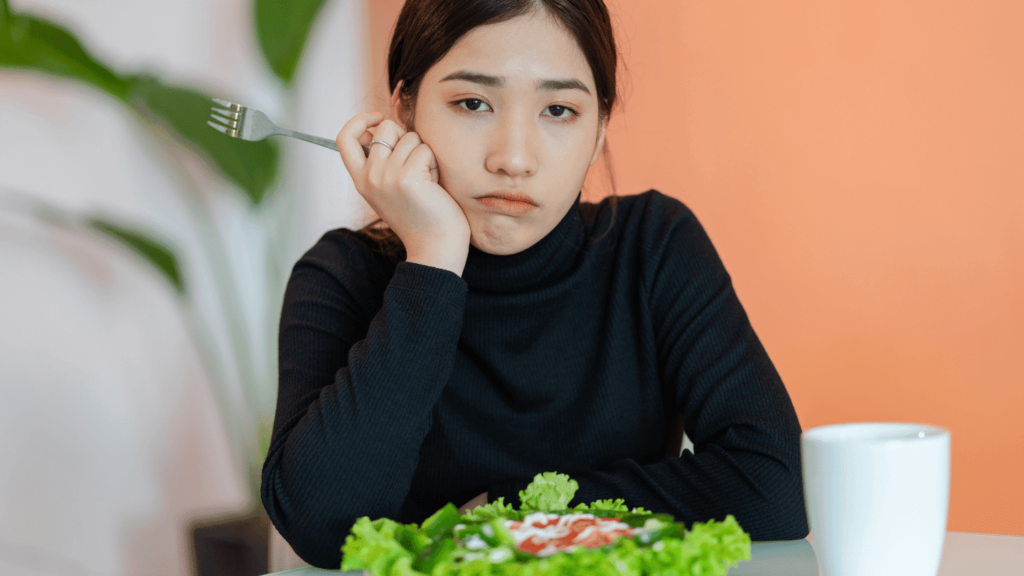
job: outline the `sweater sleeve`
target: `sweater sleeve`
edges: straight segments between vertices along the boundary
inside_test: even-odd
[[[467,290],[465,282],[453,272],[401,261],[382,294],[374,294],[370,258],[345,259],[356,252],[333,250],[322,239],[294,268],[285,292],[279,335],[279,390],[272,438],[262,473],[261,499],[271,521],[302,559],[318,568],[339,569],[344,539],[359,516],[401,518],[423,441],[432,424],[432,412],[452,371]],[[374,302],[381,304],[374,315]]]
[[[808,535],[800,461],[800,424],[788,393],[741,306],[728,275],[707,234],[692,213],[679,201],[664,196],[647,207],[662,216],[647,215],[645,222],[659,221],[658,230],[650,230],[639,257],[646,263],[642,281],[658,351],[660,378],[683,418],[686,432],[694,444],[694,452],[642,465],[632,459],[619,460],[605,467],[571,475],[580,484],[571,506],[600,499],[624,498],[626,505],[669,514],[690,526],[694,521],[721,520],[731,513],[755,541],[802,539]],[[491,502],[501,496],[518,507],[518,491],[525,488],[531,478],[492,486],[488,496]]]

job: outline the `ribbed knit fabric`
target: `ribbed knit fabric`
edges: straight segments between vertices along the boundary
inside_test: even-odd
[[[358,517],[387,517],[403,523],[420,522],[448,502],[460,506],[481,493],[519,507],[519,494],[539,472],[554,471],[570,475],[580,486],[570,505],[623,497],[627,506],[670,514],[686,524],[733,515],[754,540],[796,540],[807,536],[799,451],[800,425],[789,395],[752,328],[713,245],[692,212],[679,201],[654,191],[620,198],[614,220],[609,201],[575,204],[551,233],[526,251],[506,256],[489,255],[471,246],[463,277],[444,270],[385,257],[365,234],[345,229],[331,230],[295,265],[286,291],[280,327],[279,395],[271,445],[263,470],[262,500],[271,520],[300,557],[314,566],[338,570],[345,537]],[[682,423],[695,448],[679,456]]]

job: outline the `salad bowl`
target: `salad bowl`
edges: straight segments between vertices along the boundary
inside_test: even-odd
[[[401,524],[390,519],[362,517],[355,522],[342,547],[341,572],[374,576],[544,576],[548,574],[599,574],[611,576],[645,576],[671,572],[709,576],[726,576],[732,568],[751,559],[751,539],[731,514],[721,521],[694,522],[689,528],[668,514],[655,514],[642,508],[629,509],[622,499],[601,500],[568,508],[579,484],[564,474],[545,472],[537,475],[528,487],[519,493],[522,506],[518,511],[502,499],[462,513],[450,502],[419,524]],[[311,576],[319,573],[307,568],[305,572],[292,571],[280,573],[292,576]]]

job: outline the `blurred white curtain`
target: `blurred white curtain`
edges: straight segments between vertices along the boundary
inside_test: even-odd
[[[224,311],[226,299],[237,299],[253,352],[253,370],[276,371],[276,311],[281,303],[268,278],[286,279],[292,263],[329,228],[364,224],[369,214],[336,153],[297,141],[283,141],[282,174],[276,200],[257,211],[206,166],[154,136],[118,103],[84,85],[31,72],[0,70],[0,575],[189,575],[188,521],[246,510],[251,502],[242,472],[232,459],[230,440],[211,391],[213,376],[207,373],[181,303],[158,274],[120,246],[92,234],[58,229],[9,209],[17,195],[27,195],[79,212],[99,212],[146,227],[180,255],[192,304],[210,324],[209,353],[223,359],[231,387],[240,387]],[[363,110],[364,0],[328,1],[310,39],[294,93],[284,92],[262,62],[254,37],[250,0],[185,0],[159,3],[124,0],[13,0],[11,9],[45,17],[69,27],[98,58],[122,71],[155,70],[168,82],[185,83],[241,99],[295,129],[332,138],[348,118]],[[218,288],[218,262],[205,248],[218,239],[225,245],[234,285]],[[272,551],[272,571],[301,564],[281,540]],[[270,233],[266,224],[276,215],[287,219],[283,231]],[[268,264],[267,251],[279,254],[280,270]],[[271,407],[276,387],[264,399]]]

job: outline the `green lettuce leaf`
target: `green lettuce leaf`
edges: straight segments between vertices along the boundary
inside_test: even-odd
[[[553,472],[545,472],[536,475],[531,483],[525,490],[519,492],[519,497],[522,504],[520,510],[525,511],[538,511],[565,510],[579,488],[579,484],[566,475]]]
[[[451,532],[452,528],[461,521],[461,517],[455,505],[450,502],[422,522],[420,528],[425,534],[433,540],[443,537]]]
[[[520,514],[516,511],[512,505],[504,503],[504,497],[499,497],[497,501],[482,505],[477,507],[463,515],[464,519],[474,522],[483,522],[498,518],[504,518],[516,520],[521,520]]]
[[[750,560],[750,537],[740,527],[738,523],[732,515],[728,515],[722,523],[712,519],[705,523],[693,523],[693,530],[687,533],[685,539],[667,538],[659,540],[648,548],[642,548],[640,555],[643,574],[652,574],[659,573],[667,567],[674,567],[681,574],[699,574],[703,576],[725,576],[730,566],[736,565],[740,560]]]
[[[573,510],[582,512],[605,511],[630,511],[624,504],[624,499],[606,499],[592,502],[589,506],[582,504],[577,505]]]
[[[341,570],[368,570],[375,575],[392,574],[392,566],[400,559],[407,559],[406,565],[412,563],[413,553],[401,545],[396,538],[396,532],[400,524],[384,517],[373,521],[366,516],[358,519],[347,536],[342,550],[343,558]],[[414,523],[407,528],[419,529]]]

